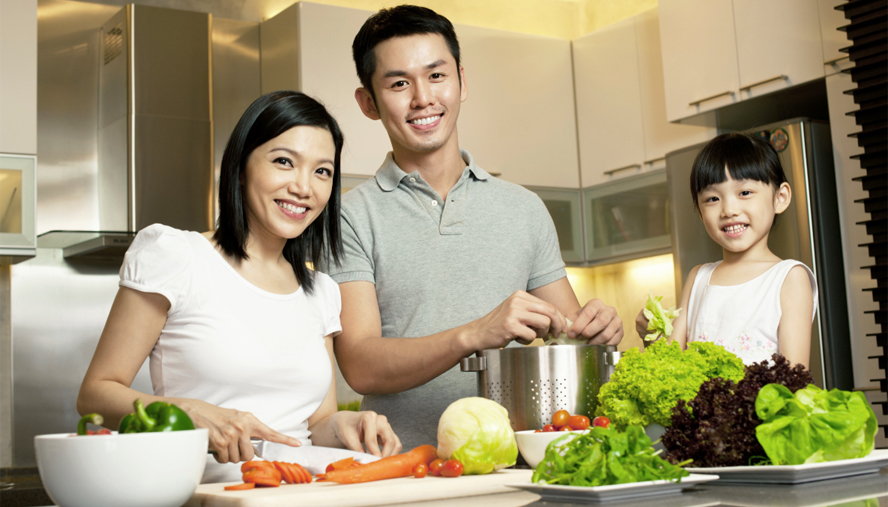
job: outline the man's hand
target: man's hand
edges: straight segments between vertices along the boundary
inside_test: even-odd
[[[476,350],[488,349],[505,347],[513,339],[525,344],[532,342],[535,338],[560,334],[566,327],[566,321],[563,315],[551,304],[524,291],[517,291],[487,315],[468,324],[470,346]]]
[[[620,342],[624,334],[622,322],[615,308],[605,305],[601,300],[592,299],[574,315],[567,317],[574,322],[568,331],[568,336],[572,338],[582,337],[586,339],[588,344],[596,344],[615,345]]]

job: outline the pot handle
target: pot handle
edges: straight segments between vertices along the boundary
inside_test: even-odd
[[[476,372],[486,370],[487,367],[486,362],[486,357],[481,356],[479,357],[468,357],[460,359],[460,367],[462,372]]]

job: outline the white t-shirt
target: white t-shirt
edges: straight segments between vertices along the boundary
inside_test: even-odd
[[[805,269],[812,287],[814,306],[812,321],[816,312],[818,296],[815,277],[809,268],[799,261],[788,259],[779,262],[757,277],[742,284],[727,286],[710,285],[709,281],[714,270],[722,261],[702,265],[696,275],[691,292],[687,312],[687,339],[689,343],[696,341],[716,343],[740,357],[745,365],[770,360],[772,355],[779,352],[777,333],[782,312],[780,301],[780,293],[786,277],[791,269],[798,265]]]
[[[121,286],[145,292],[162,294],[171,303],[166,323],[150,356],[150,375],[155,395],[199,399],[218,406],[250,412],[268,426],[310,445],[307,419],[317,410],[330,389],[333,372],[323,337],[341,332],[340,316],[341,302],[338,285],[324,273],[314,272],[313,294],[307,295],[302,287],[292,294],[276,294],[260,289],[243,278],[200,233],[180,230],[157,224],[141,230],[127,252],[120,270]],[[240,478],[238,465],[218,465],[210,455],[203,482]]]

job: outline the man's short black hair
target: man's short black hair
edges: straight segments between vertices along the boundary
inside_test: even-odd
[[[241,178],[250,155],[257,147],[297,126],[308,126],[321,128],[330,132],[334,142],[335,152],[332,192],[325,208],[300,236],[286,240],[283,255],[292,266],[299,283],[307,294],[312,294],[313,277],[305,262],[311,262],[316,266],[323,261],[339,262],[342,250],[340,227],[341,155],[344,139],[337,122],[318,101],[300,92],[292,91],[275,91],[256,99],[246,110],[235,127],[227,143],[221,163],[219,194],[220,211],[214,238],[224,253],[240,261],[247,258],[245,247],[249,232]]]
[[[388,9],[383,9],[368,18],[355,37],[352,46],[352,50],[358,76],[363,87],[367,89],[375,100],[375,95],[372,85],[372,77],[376,69],[375,46],[391,38],[427,34],[439,34],[444,38],[459,70],[460,50],[458,40],[452,24],[448,19],[428,8],[411,5],[401,5]]]

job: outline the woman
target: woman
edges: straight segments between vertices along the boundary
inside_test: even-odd
[[[173,402],[188,413],[197,427],[209,429],[209,448],[219,463],[236,463],[254,457],[250,437],[295,446],[308,441],[318,446],[340,447],[385,456],[400,452],[401,444],[384,417],[371,412],[337,412],[333,364],[332,337],[341,331],[339,316],[341,305],[338,285],[325,275],[306,268],[306,260],[315,264],[328,254],[336,263],[342,250],[339,229],[340,163],[343,137],[336,122],[320,103],[302,93],[285,91],[266,94],[249,107],[233,131],[222,159],[218,229],[200,234],[155,224],[140,231],[127,253],[120,271],[120,287],[79,394],[76,407],[81,414],[99,412],[112,427],[133,409],[133,400]],[[129,388],[136,374],[149,354],[153,396]],[[237,477],[237,465],[221,466],[208,462],[204,482]]]

